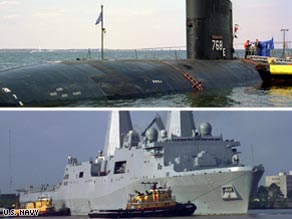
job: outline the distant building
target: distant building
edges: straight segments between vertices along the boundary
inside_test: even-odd
[[[292,169],[288,174],[284,172],[280,172],[278,176],[266,176],[266,186],[268,187],[273,183],[280,187],[280,189],[283,194],[285,198],[287,198],[287,194],[291,189],[292,191]]]
[[[0,192],[0,207],[4,207],[9,208],[7,207],[12,207],[12,205],[17,205],[19,202],[19,194],[1,194]]]

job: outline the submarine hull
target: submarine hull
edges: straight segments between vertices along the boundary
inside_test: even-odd
[[[117,60],[115,61],[87,61],[57,62],[34,65],[12,69],[0,72],[0,106],[61,106],[65,104],[93,100],[127,99],[132,98],[144,98],[148,96],[174,94],[179,93],[203,91],[206,89],[227,88],[239,86],[255,85],[261,83],[261,79],[258,73],[255,69],[254,65],[246,63],[240,60],[173,60],[169,61],[149,60]]]

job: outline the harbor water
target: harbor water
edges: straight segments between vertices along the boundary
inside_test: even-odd
[[[247,215],[243,215],[223,216],[197,216],[197,215],[189,217],[174,217],[174,219],[186,219],[184,218],[193,219],[291,219],[292,213],[292,209],[288,209],[290,210],[251,210]],[[63,218],[70,219],[86,219],[89,217],[85,216],[72,216],[68,217],[53,217],[59,219]],[[37,217],[40,219],[44,219],[48,217],[46,217]]]
[[[150,97],[145,99],[109,100],[82,102],[72,105],[66,105],[69,107],[292,107],[292,87],[288,86],[284,87],[280,86],[264,87],[260,85],[254,87],[238,87],[230,89],[212,90],[205,90],[200,93],[192,93]],[[20,50],[6,50],[2,49],[0,52],[0,71],[11,68],[51,61],[84,59],[86,58],[99,59],[100,52],[92,49],[89,55],[87,49],[74,50],[36,50],[32,49]],[[105,50],[105,58],[110,60],[123,59],[186,59],[186,50],[170,49],[159,50],[145,49],[143,50]],[[240,57],[244,57],[244,51],[236,51],[236,55]],[[275,55],[279,55],[282,51],[278,50]]]

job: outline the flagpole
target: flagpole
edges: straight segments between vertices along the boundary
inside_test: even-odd
[[[104,20],[103,11],[103,5],[101,5],[101,17],[102,15],[101,24],[101,60],[104,60],[104,31],[103,18]]]

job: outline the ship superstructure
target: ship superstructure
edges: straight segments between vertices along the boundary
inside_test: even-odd
[[[140,136],[133,128],[129,111],[111,112],[104,151],[100,151],[96,159],[80,163],[76,158],[69,157],[65,170],[64,178],[59,184],[52,187],[43,187],[39,188],[31,187],[21,191],[20,202],[24,203],[30,201],[37,200],[40,195],[46,195],[52,198],[56,208],[70,208],[72,215],[86,215],[92,209],[117,209],[126,207],[128,195],[134,192],[146,190],[144,182],[156,182],[160,185],[168,185],[172,188],[173,194],[178,202],[194,202],[197,206],[196,214],[242,214],[247,212],[249,199],[257,185],[264,171],[263,166],[245,166],[240,162],[238,148],[241,144],[235,140],[224,140],[222,136],[212,136],[212,126],[208,123],[203,123],[197,129],[194,123],[192,111],[173,111],[168,113],[166,127],[158,114]]]

